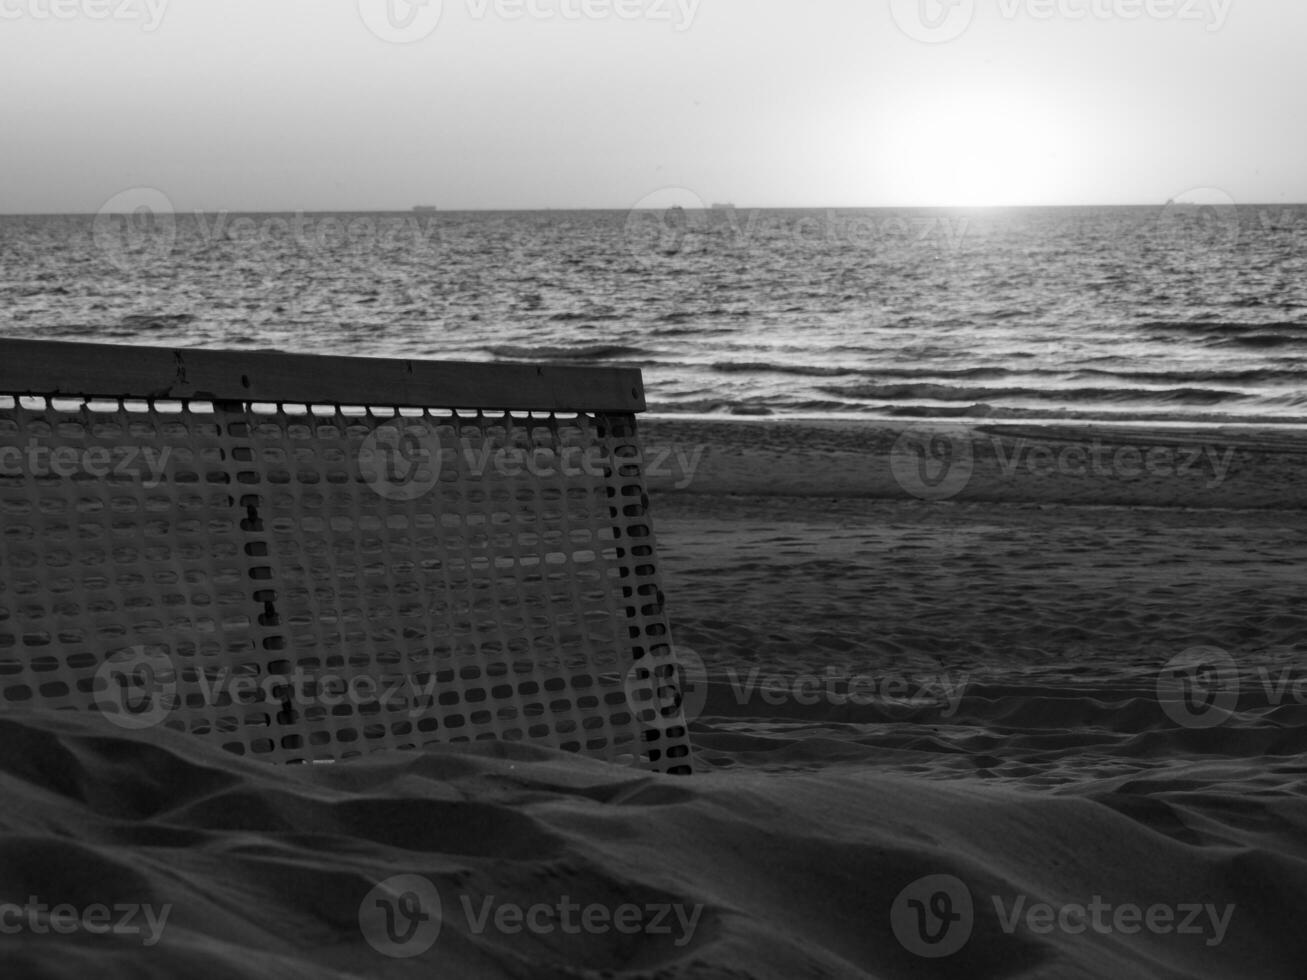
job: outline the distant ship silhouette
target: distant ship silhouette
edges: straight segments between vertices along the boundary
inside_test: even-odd
[[[434,212],[438,210],[437,206],[427,205],[421,205],[415,206],[411,209],[415,212]]]

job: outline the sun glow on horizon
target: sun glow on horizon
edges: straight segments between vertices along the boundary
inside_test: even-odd
[[[887,169],[897,198],[914,204],[968,207],[994,207],[1041,203],[1064,194],[1073,179],[1068,179],[1069,136],[1052,107],[1026,95],[994,92],[943,93],[937,98],[905,106],[891,118],[891,138],[884,144],[894,155]]]

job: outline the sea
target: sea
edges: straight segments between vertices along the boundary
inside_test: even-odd
[[[690,210],[282,213],[176,212],[153,205],[147,195],[132,207],[92,215],[0,215],[0,336],[134,344],[484,361],[634,366],[643,369],[651,412],[659,415],[993,419],[1089,419],[1106,421],[1307,423],[1307,207],[1208,205],[979,209],[758,209],[729,205]]]

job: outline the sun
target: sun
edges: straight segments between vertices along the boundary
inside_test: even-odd
[[[964,92],[937,94],[914,105],[905,105],[892,116],[890,142],[896,155],[891,172],[897,198],[917,204],[980,207],[1041,203],[1061,181],[1055,162],[1060,148],[1060,130],[1055,113],[1030,96],[1001,93]]]

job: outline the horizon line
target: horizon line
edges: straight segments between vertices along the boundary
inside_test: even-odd
[[[991,211],[1045,208],[1160,208],[1172,205],[1200,207],[1229,207],[1227,203],[1168,201],[1162,202],[1047,204],[894,204],[872,205],[839,204],[801,205],[792,204],[746,205],[728,204],[681,208],[691,211],[734,210],[751,211],[889,210],[902,209],[925,210]],[[667,210],[674,205],[647,208],[582,206],[482,207],[431,208],[423,207],[286,209],[186,208],[163,213],[184,216],[190,214],[357,214],[447,214],[472,213],[622,212]],[[0,217],[95,217],[101,211],[0,211]],[[1233,207],[1305,207],[1307,201],[1251,201],[1233,203]],[[104,212],[116,214],[127,212]]]

